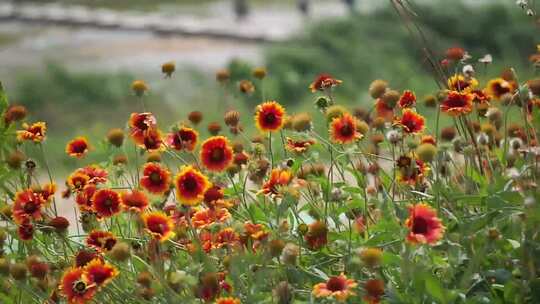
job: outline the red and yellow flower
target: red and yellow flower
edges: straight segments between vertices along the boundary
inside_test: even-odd
[[[363,298],[363,300],[369,304],[377,304],[381,302],[381,299],[384,294],[384,281],[383,281],[379,279],[370,279],[365,282],[364,286],[365,294],[362,298]]]
[[[393,107],[392,107],[388,105],[380,98],[379,97],[376,101],[375,105],[375,109],[378,117],[381,117],[385,119],[390,119],[394,116],[394,112]]]
[[[405,223],[406,227],[410,230],[407,236],[407,241],[414,244],[420,243],[421,244],[433,244],[440,240],[444,234],[445,228],[443,225],[441,220],[437,216],[436,210],[426,204],[421,203],[409,207],[409,216]]]
[[[136,189],[134,189],[128,192],[123,192],[121,195],[122,200],[121,200],[123,207],[127,210],[137,212],[142,212],[148,207],[149,203],[148,198],[144,192]]]
[[[363,136],[357,129],[357,119],[348,113],[344,113],[342,116],[333,118],[333,119],[330,125],[330,136],[332,141],[336,143],[342,144],[346,144],[351,143],[357,140],[362,138]]]
[[[99,287],[107,284],[119,274],[118,270],[112,265],[108,263],[104,262],[104,260],[100,258],[96,258],[89,262],[83,269],[83,274],[82,276],[85,281],[91,284]]]
[[[402,108],[410,108],[415,106],[416,102],[416,96],[413,92],[409,90],[405,90],[401,96],[398,102],[399,106]]]
[[[288,186],[292,180],[293,176],[290,170],[276,168],[271,171],[269,180],[265,183],[264,183],[260,192],[266,195],[272,195],[276,196],[280,194],[278,188]]]
[[[129,120],[128,124],[130,129],[130,134],[134,141],[139,145],[145,144],[144,143],[145,132],[148,130],[157,128],[157,121],[155,117],[152,113],[147,112],[143,113],[132,113]]]
[[[402,183],[408,184],[413,186],[422,183],[429,171],[429,166],[419,159],[413,159],[408,156],[400,156],[396,162],[396,167],[398,171],[398,181]]]
[[[402,116],[396,123],[401,126],[404,133],[411,134],[421,133],[425,127],[425,120],[423,116],[411,109],[404,109]]]
[[[160,151],[164,150],[165,147],[163,141],[162,134],[160,130],[156,128],[146,130],[143,134],[143,141],[139,146],[150,152],[155,151]]]
[[[81,190],[83,191],[78,192],[76,198],[75,196],[75,201],[79,207],[80,211],[93,211],[93,198],[97,188],[95,184],[88,184]]]
[[[24,241],[28,241],[33,239],[34,230],[34,226],[33,225],[30,221],[29,219],[25,219],[23,223],[19,224],[17,228],[17,232],[20,239],[20,240]]]
[[[121,210],[122,199],[119,193],[113,190],[109,189],[100,189],[95,192],[92,198],[93,209],[96,213],[99,218],[104,218],[111,217],[119,213]]]
[[[179,151],[184,150],[190,152],[194,150],[198,140],[198,132],[190,127],[182,126],[176,131],[168,134],[166,140],[167,145],[172,148]]]
[[[21,224],[29,220],[41,220],[43,217],[42,212],[42,208],[45,202],[45,200],[31,189],[27,189],[16,193],[14,203],[12,207],[12,216],[16,224]]]
[[[195,205],[200,203],[204,199],[204,195],[207,190],[211,185],[206,176],[191,166],[184,166],[175,178],[175,185],[177,197],[180,202],[185,205]]]
[[[213,242],[213,247],[217,248],[228,247],[232,247],[236,246],[240,244],[240,238],[239,233],[235,232],[233,228],[228,227],[219,231],[216,235]]]
[[[457,116],[469,113],[473,110],[473,101],[474,95],[467,93],[463,93],[455,91],[449,91],[447,97],[442,103],[440,107],[442,111],[452,116]]]
[[[292,152],[299,154],[306,152],[309,148],[310,147],[316,143],[316,141],[312,139],[302,140],[295,140],[291,138],[287,137],[286,140],[286,149]]]
[[[164,213],[160,211],[154,211],[156,212],[145,213],[141,216],[146,230],[148,232],[156,239],[163,242],[174,236],[175,233],[173,232],[174,226],[173,220]]]
[[[339,85],[343,82],[342,81],[334,78],[329,74],[325,73],[320,73],[310,85],[309,88],[312,91],[310,92],[323,91]]]
[[[59,289],[62,295],[67,298],[69,304],[82,304],[89,303],[94,296],[97,290],[97,286],[89,282],[83,278],[84,270],[79,267],[72,267],[65,271],[62,277]]]
[[[257,106],[255,115],[255,119],[256,127],[260,130],[264,132],[271,132],[280,130],[283,126],[285,121],[285,110],[278,102],[274,101],[267,101]]]
[[[305,240],[309,249],[316,250],[320,249],[326,245],[328,241],[327,239],[328,233],[328,227],[324,222],[320,221],[316,221],[308,225],[308,230],[304,237]]]
[[[223,208],[209,208],[203,209],[198,211],[194,213],[191,220],[194,227],[197,228],[205,228],[210,226],[216,223],[222,223],[226,221],[231,218],[231,215],[227,209]]]
[[[171,175],[168,170],[157,163],[152,162],[150,163],[146,163],[143,168],[143,175],[140,181],[140,186],[150,193],[155,194],[162,194],[169,190],[171,181]]]
[[[343,273],[338,276],[329,277],[328,281],[321,283],[315,285],[312,292],[315,297],[320,298],[328,298],[332,297],[341,302],[345,302],[349,296],[353,296],[356,294],[353,290],[358,284],[352,279],[348,279]]]
[[[41,142],[45,139],[47,127],[45,122],[36,122],[30,125],[26,123],[22,125],[24,130],[17,131],[17,139],[20,141],[32,141],[37,143]]]
[[[93,248],[100,252],[106,252],[111,250],[117,242],[116,238],[110,231],[92,230],[88,235],[86,239],[86,243],[88,246]]]
[[[478,81],[473,77],[466,77],[463,75],[459,74],[455,74],[448,79],[447,84],[449,89],[453,91],[464,92],[470,93],[473,90],[478,86]]]
[[[233,158],[233,150],[227,138],[223,136],[213,136],[204,141],[201,147],[200,158],[204,167],[210,171],[219,172],[224,170],[229,167],[232,162]]]
[[[71,174],[70,175],[66,181],[67,185],[71,191],[79,192],[80,191],[89,183],[90,179],[88,175],[81,172],[76,171]]]
[[[508,81],[502,78],[496,78],[489,81],[486,87],[486,93],[493,98],[498,99],[499,99],[504,95],[510,93],[512,93],[516,88],[516,84],[512,81]]]
[[[87,139],[84,137],[80,136],[75,138],[69,142],[66,146],[66,152],[69,156],[73,157],[80,158],[84,157],[89,150],[90,146]]]

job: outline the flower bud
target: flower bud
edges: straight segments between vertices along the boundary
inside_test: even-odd
[[[262,67],[256,67],[258,68],[254,68],[252,72],[253,77],[254,77],[261,80],[265,78],[267,74],[267,72],[266,68]]]
[[[224,116],[224,121],[227,126],[229,126],[233,127],[237,126],[240,120],[240,113],[237,111],[231,110],[227,112],[226,112]]]
[[[202,112],[198,111],[193,111],[188,114],[188,119],[193,125],[197,125],[202,121],[203,117],[203,116]]]
[[[280,256],[285,246],[285,242],[282,240],[278,239],[274,239],[268,243],[268,248],[269,252],[272,257],[276,257]]]
[[[300,247],[295,244],[291,243],[287,243],[284,247],[281,254],[281,259],[283,263],[290,265],[295,265],[298,257],[300,253]]]
[[[124,133],[122,129],[118,128],[112,128],[114,129],[110,129],[107,135],[107,139],[111,145],[118,147],[121,147],[123,143],[124,139]]]
[[[144,287],[148,288],[151,286],[153,279],[152,275],[148,272],[142,272],[140,273],[139,273],[136,280],[138,284],[139,284]]]
[[[374,267],[379,266],[382,258],[382,250],[381,250],[377,248],[366,248],[360,251],[360,257],[362,261],[366,266],[370,267]]]
[[[370,84],[369,88],[369,92],[370,96],[374,99],[380,98],[385,92],[387,90],[388,84],[386,81],[382,80],[375,80]]]
[[[62,233],[66,231],[69,226],[69,221],[64,217],[59,216],[52,219],[48,222],[48,226],[50,226],[54,228],[57,233]]]
[[[21,165],[26,159],[26,155],[22,152],[18,150],[13,150],[7,157],[6,162],[10,168],[15,170],[20,169]]]
[[[388,106],[392,108],[394,108],[399,100],[401,96],[401,95],[398,91],[394,90],[388,90],[381,96],[381,100]]]
[[[218,133],[221,131],[221,127],[220,124],[217,122],[213,122],[209,123],[207,128],[209,133],[214,136],[219,134]]]
[[[416,149],[416,153],[421,160],[425,162],[429,162],[433,161],[434,158],[437,153],[437,147],[429,143],[426,143],[422,144]]]
[[[142,80],[136,80],[132,83],[131,87],[135,94],[140,97],[141,96],[149,89],[146,83]]]
[[[9,269],[10,274],[15,280],[20,281],[25,279],[27,274],[27,268],[25,264],[21,263],[15,263],[10,266],[10,271]]]
[[[130,252],[130,245],[124,242],[117,242],[115,245],[108,254],[111,258],[112,259],[118,262],[122,262],[126,260],[130,257],[131,253]]]
[[[328,107],[326,111],[326,116],[328,121],[332,121],[335,118],[340,117],[347,112],[346,108],[340,105],[334,105],[329,107]]]
[[[292,129],[298,132],[303,132],[310,131],[312,128],[312,121],[311,116],[307,113],[302,113],[295,115],[292,119],[291,123],[292,125]]]
[[[176,67],[174,62],[170,61],[172,62],[167,62],[163,64],[162,65],[161,67],[162,73],[166,75],[166,77],[171,77],[171,76],[175,71]]]
[[[274,288],[273,293],[275,297],[277,300],[278,304],[291,304],[293,299],[293,291],[289,284],[285,281],[282,281]]]

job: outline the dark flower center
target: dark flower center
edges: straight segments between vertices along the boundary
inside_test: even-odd
[[[223,149],[219,148],[214,148],[211,153],[211,157],[212,161],[219,162],[223,160],[224,158],[224,153]]]
[[[195,178],[191,177],[187,177],[183,182],[183,187],[189,192],[193,192],[197,189],[198,185],[198,184]]]
[[[85,293],[87,287],[85,282],[79,280],[79,281],[74,282],[73,287],[73,291],[76,293],[80,294],[84,294],[84,291]]]
[[[107,208],[108,208],[112,207],[113,203],[113,200],[111,198],[107,198],[104,202],[104,206]]]
[[[114,246],[116,244],[116,240],[110,238],[105,241],[104,248],[108,249],[106,250],[111,250]]]
[[[264,117],[264,122],[267,124],[271,124],[269,125],[275,124],[277,120],[277,115],[276,117],[275,113],[267,113]]]
[[[338,277],[332,277],[328,280],[327,284],[327,288],[331,291],[333,292],[342,291],[346,289],[346,281]]]
[[[352,136],[354,133],[354,129],[352,125],[348,123],[347,123],[343,125],[340,130],[341,135],[347,137]]]
[[[450,98],[447,103],[449,107],[456,108],[458,108],[466,106],[467,103],[466,102],[465,97],[459,96],[455,96],[457,97]]]
[[[26,214],[31,214],[37,211],[38,209],[38,205],[36,203],[32,202],[29,202],[25,204],[23,208]]]
[[[418,217],[419,218],[414,218],[413,226],[412,229],[413,233],[418,234],[426,234],[428,231],[428,223],[426,220],[426,219]]]
[[[153,183],[157,183],[161,182],[161,177],[159,173],[157,172],[152,172],[149,177],[150,179]]]

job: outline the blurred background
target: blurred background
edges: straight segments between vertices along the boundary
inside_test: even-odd
[[[352,108],[362,106],[369,109],[374,102],[367,95],[368,83],[377,78],[387,79],[395,90],[412,89],[420,99],[437,91],[437,86],[431,77],[420,46],[411,36],[389,1],[377,0],[155,0],[13,0],[0,0],[0,79],[4,84],[11,102],[25,105],[29,108],[32,120],[45,120],[49,126],[47,149],[54,167],[73,169],[77,164],[62,153],[66,142],[76,135],[86,135],[97,147],[110,127],[124,127],[131,112],[143,110],[130,89],[131,82],[136,79],[144,79],[151,88],[144,99],[148,109],[156,114],[161,128],[165,130],[175,122],[183,120],[191,110],[202,110],[205,116],[203,124],[213,121],[221,122],[224,111],[234,108],[243,113],[242,120],[247,131],[252,130],[252,110],[264,97],[279,100],[290,113],[303,111],[314,112],[314,96],[307,88],[317,73],[328,72],[344,82],[336,92],[336,101]],[[535,73],[528,60],[539,42],[538,21],[517,5],[515,0],[419,0],[409,1],[434,53],[441,56],[448,47],[462,46],[471,54],[481,80],[498,75],[504,68],[512,66],[525,78]],[[240,94],[237,83],[243,79],[252,80],[257,90],[251,95]],[[224,86],[215,81],[215,72],[226,67],[231,73],[231,80]],[[165,78],[161,71],[161,64],[170,61],[176,62],[176,71],[171,78]],[[251,77],[252,68],[264,65],[268,70],[268,77],[261,81]],[[487,54],[493,55],[493,64],[478,64],[477,59]],[[102,156],[97,148],[86,161],[100,160]],[[422,114],[429,116],[432,110],[420,108]]]

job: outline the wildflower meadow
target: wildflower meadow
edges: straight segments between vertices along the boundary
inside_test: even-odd
[[[537,180],[540,176],[540,79],[537,72],[540,61],[540,46],[526,59],[530,69],[524,72],[511,67],[502,70],[488,69],[493,59],[491,55],[471,54],[463,47],[453,46],[440,50],[430,50],[412,15],[400,1],[391,1],[423,49],[428,68],[417,72],[430,74],[434,88],[429,96],[417,96],[414,87],[403,87],[384,79],[375,79],[364,89],[369,99],[355,107],[345,106],[336,93],[351,84],[323,71],[295,89],[311,93],[314,112],[293,112],[264,85],[273,76],[266,67],[256,67],[246,79],[234,79],[228,69],[216,70],[215,79],[225,97],[247,96],[259,102],[247,113],[226,105],[220,122],[206,119],[212,109],[201,103],[198,108],[186,108],[176,121],[162,121],[146,98],[154,89],[150,82],[137,80],[124,89],[132,95],[134,111],[116,119],[117,127],[99,135],[101,141],[91,141],[86,133],[65,142],[65,157],[77,164],[60,177],[49,163],[48,122],[38,120],[22,105],[8,101],[9,92],[0,87],[0,303],[70,303],[193,303],[242,304],[273,303],[540,303],[540,207]],[[158,63],[155,69],[162,82],[175,82],[176,62]],[[99,151],[104,157],[96,162],[88,162],[88,156]]]

